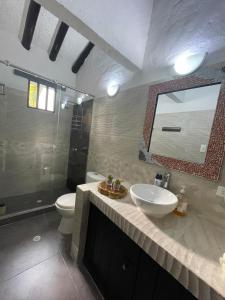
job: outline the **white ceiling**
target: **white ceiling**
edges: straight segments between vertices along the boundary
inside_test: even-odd
[[[88,42],[88,40],[71,28],[69,28],[61,48],[59,54],[60,57],[64,57],[71,62],[71,66],[87,44]]]
[[[85,0],[56,0],[81,20],[102,38],[121,53],[128,59],[136,65],[139,69],[143,68],[144,55],[148,34],[152,9],[153,0]]]
[[[53,15],[47,11],[45,9],[41,8],[38,18],[31,46],[32,48],[32,45],[39,47],[42,49],[47,51],[56,27],[58,22],[58,19]]]
[[[23,11],[24,4],[25,0],[0,0],[0,29],[6,31],[7,31],[12,34],[18,34],[20,26],[21,19]]]
[[[104,95],[107,82],[115,81],[124,86],[134,86],[153,81],[165,80],[172,77],[171,68],[175,60],[180,54],[187,53],[193,54],[204,51],[208,51],[207,64],[224,60],[225,54],[225,0],[204,0],[200,1],[192,0],[113,0],[36,0],[44,3],[45,7],[63,19],[63,15],[81,33],[91,40],[91,30],[93,35],[100,37],[108,45],[113,47],[102,47],[103,43],[98,43],[86,60],[77,77],[77,81],[81,87],[87,89],[94,94]],[[56,61],[51,63],[49,69],[57,65],[64,66],[66,70],[70,69],[77,57],[89,40],[81,35],[70,27]],[[25,0],[0,0],[0,29],[17,37],[18,36]],[[26,51],[28,57],[30,52],[35,51],[34,46],[41,48],[48,59],[47,53],[58,19],[42,7],[34,35],[31,51]],[[140,71],[127,68],[127,63],[121,63],[121,57],[117,60],[113,54],[113,49],[115,49],[132,63],[142,67]],[[79,20],[83,21],[87,28],[83,28]],[[59,72],[65,75],[58,66]],[[67,9],[72,13],[66,14]],[[10,52],[9,46],[6,51]]]
[[[25,0],[0,0],[0,29],[13,35],[18,38],[25,2]],[[35,46],[44,50],[47,54],[49,47],[50,43],[58,22],[58,18],[53,15],[42,7],[40,12],[32,41],[31,48]],[[65,60],[67,64],[71,65],[71,67],[88,42],[88,40],[78,33],[71,28],[69,28],[66,36],[58,55],[58,59]]]

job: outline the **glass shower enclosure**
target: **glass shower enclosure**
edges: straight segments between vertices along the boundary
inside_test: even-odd
[[[74,186],[69,185],[68,168],[73,163],[74,153],[79,152],[73,140],[76,135],[80,139],[85,139],[85,126],[83,122],[84,115],[83,114],[84,103],[91,103],[87,105],[92,105],[92,101],[85,101],[92,99],[92,96],[75,90],[60,84],[54,83],[55,87],[55,100],[54,111],[48,111],[41,108],[31,108],[28,103],[29,95],[29,77],[31,73],[22,71],[29,76],[20,76],[14,71],[18,68],[2,62],[0,64],[0,220],[25,213],[51,208],[59,196],[73,190]],[[32,73],[32,78],[40,78]],[[44,79],[47,83],[49,79]]]

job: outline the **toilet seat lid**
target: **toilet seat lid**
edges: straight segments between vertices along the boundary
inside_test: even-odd
[[[74,209],[75,207],[76,193],[68,193],[70,194],[66,194],[61,196],[57,199],[56,204],[60,207],[66,209]]]

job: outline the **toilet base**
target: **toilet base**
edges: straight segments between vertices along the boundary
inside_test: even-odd
[[[73,225],[73,216],[72,218],[68,218],[62,217],[60,223],[59,228],[58,226],[58,231],[63,234],[70,234],[72,233]]]

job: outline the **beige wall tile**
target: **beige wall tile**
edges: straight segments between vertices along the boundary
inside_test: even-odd
[[[142,133],[148,96],[148,86],[144,86],[120,92],[116,97],[112,98],[106,97],[94,100],[93,119],[93,124],[91,132],[88,162],[88,170],[96,171],[105,175],[111,174],[124,180],[134,183],[140,182],[147,183],[153,182],[156,172],[164,172],[163,168],[154,165],[150,165],[138,159],[138,155],[139,145]],[[198,177],[176,171],[171,170],[171,178],[170,189],[177,194],[182,185],[186,186],[187,197],[191,207],[197,210],[216,222],[225,226],[225,209],[221,204],[224,199],[216,197],[216,190],[218,185],[225,185],[225,169],[223,166],[219,182],[214,182]]]

